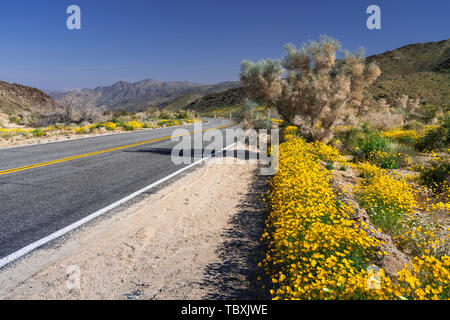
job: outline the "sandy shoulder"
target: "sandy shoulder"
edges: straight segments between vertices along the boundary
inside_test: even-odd
[[[33,254],[0,273],[0,299],[200,299],[206,296],[215,297],[215,284],[205,285],[205,272],[209,266],[220,265],[224,259],[218,249],[228,241],[229,234],[225,230],[234,230],[233,221],[239,215],[248,214],[242,211],[243,200],[251,191],[257,164],[245,162],[224,165],[221,159],[217,159],[202,166],[142,201],[93,225],[77,232],[57,248],[38,250]],[[68,278],[68,270],[72,265],[76,267],[69,270],[80,270],[80,289],[69,289],[66,284],[75,283]],[[244,244],[253,246],[252,241],[240,239]],[[258,221],[264,221],[261,215]]]

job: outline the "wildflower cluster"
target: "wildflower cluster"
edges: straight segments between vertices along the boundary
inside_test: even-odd
[[[126,131],[133,131],[139,129],[143,127],[143,124],[141,122],[137,121],[130,121],[126,123],[123,126]]]
[[[411,159],[404,154],[399,152],[387,152],[379,150],[374,150],[369,155],[368,161],[384,169],[398,169],[406,166],[411,165]]]
[[[31,133],[32,129],[14,128],[0,128],[0,133],[13,134],[26,134]]]
[[[180,125],[180,122],[178,120],[168,119],[163,119],[158,122],[158,126],[165,127],[175,126]]]
[[[411,299],[428,300],[428,299],[439,300],[450,299],[450,256],[444,256],[441,260],[431,256],[423,256],[421,257],[415,257],[411,265],[407,265],[404,269],[400,271],[398,281],[399,283],[397,291]]]
[[[111,122],[105,122],[107,123],[103,123],[101,126],[105,128],[105,129],[109,131],[113,131],[117,129],[117,125],[115,123]]]
[[[361,171],[363,182],[356,189],[360,201],[368,212],[373,223],[392,234],[397,245],[414,243],[414,248],[410,252],[418,257],[399,271],[396,279],[389,278],[381,268],[374,279],[369,267],[387,252],[381,252],[382,242],[374,238],[372,227],[363,222],[355,220],[356,214],[351,206],[338,200],[329,182],[330,174],[322,166],[323,161],[343,161],[336,149],[319,143],[307,143],[302,139],[291,136],[279,149],[279,170],[272,180],[268,198],[271,211],[266,222],[266,229],[261,238],[267,242],[267,252],[260,265],[271,279],[272,287],[270,291],[274,299],[448,299],[450,282],[449,257],[442,249],[447,247],[438,234],[438,228],[419,219],[416,213],[418,205],[415,190],[406,181],[384,169],[370,163],[346,164]]]
[[[102,132],[96,129],[103,129],[107,131],[114,131],[119,130],[132,131],[144,128],[152,128],[174,126],[202,121],[199,119],[169,119],[155,120],[143,122],[135,120],[133,120],[126,122],[121,122],[114,119],[112,121],[95,123],[93,124],[79,126],[73,125],[67,125],[59,124],[44,128],[38,128],[34,129],[26,128],[0,128],[0,138],[9,138],[17,136],[32,137],[40,137],[49,135],[66,134],[72,133],[77,134],[87,134],[97,132]]]
[[[365,271],[379,249],[379,241],[369,236],[351,217],[353,208],[337,200],[329,183],[330,176],[320,165],[319,156],[310,150],[326,148],[308,144],[299,138],[283,143],[280,147],[280,165],[278,173],[271,182],[272,190],[269,195],[270,204],[272,209],[267,222],[267,229],[262,238],[269,242],[269,250],[261,265],[272,278],[274,287],[271,291],[275,299],[342,299],[365,298],[384,298],[390,289],[392,281],[382,274],[380,289],[372,290],[366,285],[370,275]]]
[[[366,172],[363,176],[365,178],[359,186],[355,190],[358,196],[360,202],[369,215],[372,222],[394,238],[395,243],[399,248],[406,249],[416,255],[422,252],[435,255],[440,256],[445,252],[444,248],[448,245],[446,238],[442,236],[442,227],[433,223],[426,217],[420,216],[417,212],[421,207],[417,201],[418,194],[411,184],[409,184],[406,180],[373,165],[362,164],[357,166]],[[366,174],[368,170],[371,174]]]
[[[403,143],[416,143],[421,136],[421,134],[414,130],[408,130],[397,129],[393,130],[384,131],[383,136],[391,140],[396,141]]]
[[[284,130],[284,134],[287,135],[294,135],[298,133],[298,127],[294,126],[287,126]]]

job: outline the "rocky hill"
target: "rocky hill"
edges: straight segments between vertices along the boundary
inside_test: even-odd
[[[18,84],[11,84],[0,80],[0,113],[11,115],[29,114],[40,110],[58,107],[56,103],[50,96],[38,89]]]
[[[75,91],[63,93],[53,94],[53,98],[57,101],[70,100],[78,107],[94,107],[106,110],[125,110],[135,112],[147,108],[151,106],[161,108],[166,106],[183,96],[196,96],[196,98],[212,93],[222,91],[239,86],[239,82],[226,82],[213,85],[204,85],[188,82],[167,82],[149,79],[133,83],[120,81],[110,86],[103,86],[92,89],[84,89],[80,91]]]

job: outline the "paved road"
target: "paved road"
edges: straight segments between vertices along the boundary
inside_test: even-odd
[[[176,171],[186,165],[174,165],[170,157],[172,147],[177,143],[167,139],[53,164],[10,173],[2,174],[6,170],[37,164],[123,146],[170,136],[175,127],[154,130],[104,136],[47,144],[0,150],[0,255],[0,259],[123,198]],[[232,123],[226,120],[210,119],[203,125],[203,129],[222,127]],[[194,126],[184,126],[192,131]]]

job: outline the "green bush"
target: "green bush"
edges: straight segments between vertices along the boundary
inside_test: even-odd
[[[352,153],[353,153],[354,148],[358,146],[359,141],[363,135],[363,133],[359,129],[352,127],[347,130],[344,130],[335,132],[335,139],[339,140],[342,144],[342,148],[344,152],[346,151]]]
[[[420,179],[421,183],[427,186],[435,191],[439,193],[444,191],[447,184],[447,188],[450,177],[450,163],[447,159],[443,161],[436,161],[432,162],[431,166],[423,169],[421,171]]]
[[[44,130],[40,129],[36,129],[32,131],[31,134],[35,137],[39,137],[46,136],[46,132]]]
[[[193,113],[188,111],[183,110],[179,111],[176,115],[176,118],[179,119],[193,119],[194,117]]]
[[[430,150],[428,151],[434,150],[438,150],[442,149],[446,147],[450,144],[450,114],[446,114],[442,120],[440,125],[436,128],[429,131],[423,136],[418,140],[415,146],[419,151]]]
[[[369,159],[370,155],[377,151],[388,152],[389,150],[390,143],[388,139],[383,137],[375,132],[368,132],[362,137],[364,138],[359,138],[358,145],[360,151],[362,152],[365,159]]]

